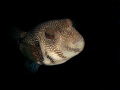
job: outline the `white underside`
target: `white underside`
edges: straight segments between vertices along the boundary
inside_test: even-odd
[[[45,55],[44,59],[44,63],[47,65],[56,65],[61,64],[67,61],[66,59],[59,57],[56,53],[52,52],[47,54],[56,62],[54,63],[52,63]]]

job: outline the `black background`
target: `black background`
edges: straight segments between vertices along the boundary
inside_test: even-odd
[[[119,45],[120,39],[119,34],[120,26],[119,28],[120,23],[119,16],[120,15],[119,10],[119,2],[91,1],[68,2],[58,1],[52,3],[47,1],[43,2],[26,2],[28,3],[18,1],[18,2],[11,3],[7,2],[4,6],[3,12],[1,17],[3,25],[3,29],[1,34],[1,38],[3,43],[1,43],[1,47],[3,55],[3,68],[6,70],[3,70],[3,74],[7,75],[7,82],[11,82],[12,81],[16,83],[20,82],[22,83],[17,85],[23,85],[29,87],[31,87],[35,85],[35,87],[43,87],[45,84],[44,88],[48,88],[46,87],[50,85],[50,88],[52,88],[56,85],[60,87],[62,87],[68,85],[68,87],[73,86],[78,87],[81,85],[86,85],[84,86],[93,85],[105,85],[109,84],[111,85],[116,84],[114,85],[118,85],[120,84],[116,82],[119,80],[120,64],[120,43]],[[44,22],[45,21],[56,19],[62,19],[64,18],[68,18],[72,20],[73,21],[73,25],[83,36],[85,40],[85,47],[83,51],[78,55],[72,58],[72,59],[65,63],[60,65],[54,66],[41,66],[36,74],[27,73],[23,66],[23,62],[24,58],[20,52],[17,45],[17,42],[11,40],[10,35],[10,31],[9,27],[11,26],[15,26],[23,30],[28,31],[33,28],[40,23]]]

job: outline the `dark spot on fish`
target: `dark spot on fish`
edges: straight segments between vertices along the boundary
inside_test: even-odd
[[[48,54],[47,57],[52,63],[56,63],[55,62]]]
[[[66,46],[66,48],[67,50],[73,52],[71,51],[75,52],[79,52],[81,50],[77,48],[72,48],[68,46]]]
[[[39,46],[39,41],[37,40],[35,40],[35,44],[38,48]]]
[[[49,60],[54,64],[55,64],[55,62],[52,57],[51,58],[48,54],[47,56],[47,52],[45,52],[46,55]]]

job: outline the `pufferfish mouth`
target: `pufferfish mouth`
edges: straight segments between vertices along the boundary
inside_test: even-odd
[[[80,44],[82,41],[83,43],[83,37],[81,37],[80,40],[73,44],[76,46]]]
[[[68,51],[77,53],[78,52],[82,51],[84,47],[84,39],[82,37],[80,40],[75,43],[71,46],[69,46],[67,45],[66,47]]]
[[[81,52],[83,49],[85,44],[84,39],[82,36],[81,38],[78,42],[74,43],[75,48],[74,49],[75,52]]]
[[[82,37],[79,41],[74,44],[74,45],[78,45],[83,39]]]

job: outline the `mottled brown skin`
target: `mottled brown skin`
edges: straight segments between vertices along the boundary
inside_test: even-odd
[[[76,31],[74,27],[72,27],[72,23],[71,20],[67,19],[62,19],[60,20],[54,20],[43,23],[37,26],[32,30],[26,33],[24,37],[21,40],[20,45],[20,49],[24,56],[28,57],[27,58],[35,63],[43,64],[48,65],[53,65],[60,64],[65,62],[82,51],[84,47],[84,40],[81,34],[78,34],[80,33]],[[78,45],[77,43],[78,41]]]

